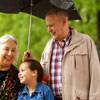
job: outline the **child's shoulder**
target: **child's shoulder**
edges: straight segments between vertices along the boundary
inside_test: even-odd
[[[49,90],[50,90],[49,86],[45,85],[41,83],[40,84],[41,89],[46,90],[44,91]]]

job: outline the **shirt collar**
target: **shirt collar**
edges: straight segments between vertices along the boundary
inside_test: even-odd
[[[28,93],[26,84],[23,89],[22,94]]]
[[[66,45],[69,45],[72,33],[71,30],[72,30],[70,26],[69,29],[70,30],[66,37],[60,42],[59,42],[56,40],[54,40],[54,45],[56,43],[58,45],[62,47]]]
[[[34,92],[32,93],[36,93],[41,92],[40,85],[41,87],[41,83],[39,82],[38,82]],[[26,84],[25,87],[23,89],[22,94],[28,94],[27,88]]]

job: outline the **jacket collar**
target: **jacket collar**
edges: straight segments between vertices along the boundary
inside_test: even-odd
[[[75,30],[72,28],[72,34],[70,43],[68,47],[65,51],[65,53],[69,52],[69,51],[78,46],[82,44],[84,41],[82,38],[83,37],[79,34],[81,33],[79,33]],[[48,55],[52,50],[52,45],[54,40],[55,39],[51,38],[48,43],[46,47],[45,51]]]
[[[79,34],[76,30],[72,29],[72,34],[71,41],[68,47],[69,48],[67,48],[65,53],[69,52],[69,51],[78,46],[82,44],[84,41],[82,38],[82,35],[81,37],[80,32]]]
[[[82,41],[82,37],[80,36],[80,32],[79,34],[76,30],[72,29],[72,34],[71,41],[69,45],[70,46],[74,44],[78,44],[77,43]]]

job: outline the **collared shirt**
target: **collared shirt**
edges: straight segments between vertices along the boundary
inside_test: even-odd
[[[54,100],[54,98],[53,94],[51,90],[48,86],[44,85],[42,85],[39,81],[36,87],[34,92],[32,92],[29,96],[28,90],[27,92],[27,88],[26,84],[25,87],[18,92],[18,96],[17,100]],[[33,84],[34,84],[34,83],[33,82]]]
[[[71,38],[71,31],[70,31],[66,38],[61,42],[59,43],[55,40],[53,43],[52,54],[50,66],[51,71],[50,69],[51,80],[50,78],[51,82],[51,87],[55,96],[61,96],[62,94],[62,62],[65,48],[69,45]]]

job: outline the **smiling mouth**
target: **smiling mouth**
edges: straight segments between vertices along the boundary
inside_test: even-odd
[[[55,31],[54,33],[50,33],[53,35],[55,35]]]
[[[5,57],[5,59],[9,61],[12,60],[11,57]]]
[[[19,80],[22,80],[24,78],[20,77]]]

